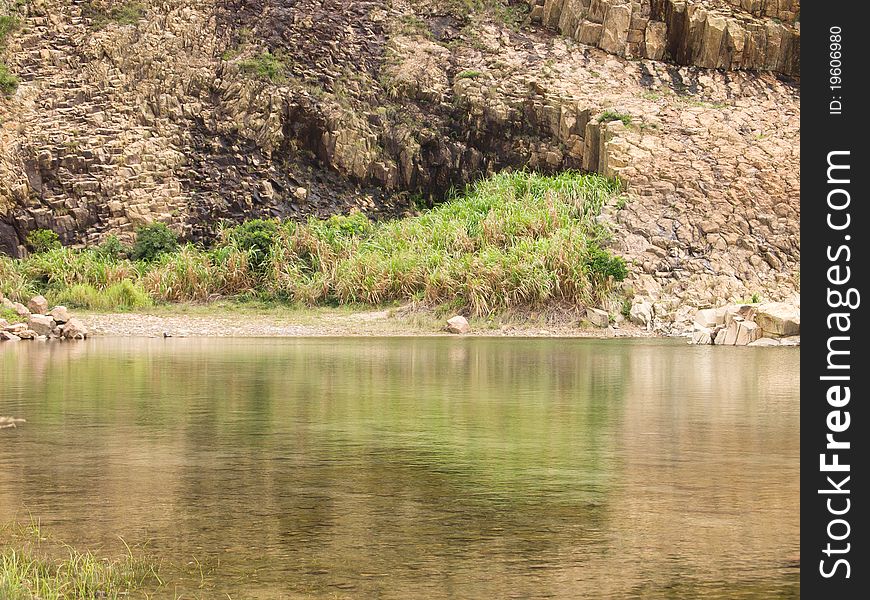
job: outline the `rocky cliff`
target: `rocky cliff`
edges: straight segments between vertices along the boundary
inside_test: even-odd
[[[0,251],[18,256],[28,230],[54,228],[65,243],[95,243],[111,232],[129,237],[138,224],[161,219],[191,240],[209,238],[220,220],[267,215],[300,218],[358,209],[375,216],[394,216],[439,199],[451,188],[504,168],[583,169],[621,178],[628,188],[625,197],[600,217],[614,226],[614,247],[633,262],[631,287],[656,301],[662,318],[672,318],[678,301],[701,305],[758,294],[775,301],[795,291],[799,269],[799,86],[797,79],[799,32],[797,0],[599,1],[392,0],[169,0],[147,3],[76,0],[31,0],[23,5],[0,0],[0,13],[17,15],[19,26],[7,36],[0,58],[20,82],[0,103]]]

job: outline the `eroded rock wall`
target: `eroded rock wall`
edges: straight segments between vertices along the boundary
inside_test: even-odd
[[[592,45],[619,56],[673,61],[678,64],[729,70],[767,70],[795,77],[800,75],[800,45],[799,0],[529,0],[532,6],[531,19],[585,44]]]
[[[632,273],[626,290],[649,299],[658,320],[677,319],[681,304],[703,306],[760,295],[767,300],[787,299],[799,285],[799,86],[771,73],[746,70],[727,72],[646,59],[629,60],[616,53],[490,15],[452,13],[429,1],[170,0],[151,6],[136,22],[95,25],[92,1],[32,0],[23,16],[25,28],[15,34],[2,56],[22,80],[14,95],[0,100],[0,251],[18,255],[28,230],[51,227],[69,244],[94,244],[110,233],[131,237],[137,225],[160,219],[189,239],[208,239],[221,219],[324,216],[357,208],[377,217],[413,211],[412,204],[504,168],[530,168],[553,172],[571,167],[621,177],[627,193],[600,217],[612,227],[614,248],[629,259]],[[739,9],[754,18],[780,18],[799,8],[796,2],[732,1],[699,5],[706,10]],[[274,78],[258,74],[255,67],[267,52],[280,70]],[[649,7],[645,29],[654,21],[652,4],[630,3],[632,19]]]

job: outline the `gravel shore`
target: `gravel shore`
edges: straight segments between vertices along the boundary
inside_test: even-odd
[[[452,335],[443,330],[446,320],[427,313],[412,312],[404,313],[389,310],[357,312],[320,310],[310,312],[290,311],[285,314],[274,311],[263,312],[223,313],[218,310],[203,314],[119,313],[110,314],[84,313],[81,318],[93,336],[130,337],[302,337],[329,336],[431,336]],[[501,324],[472,319],[470,335],[483,336],[566,337],[646,337],[651,335],[644,330],[627,324],[618,328],[582,328],[575,324],[537,322]]]

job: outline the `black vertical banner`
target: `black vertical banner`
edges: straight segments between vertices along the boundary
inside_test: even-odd
[[[870,367],[867,362],[865,302],[870,301],[865,282],[870,257],[868,253],[867,182],[870,173],[866,137],[862,134],[868,109],[866,46],[868,42],[858,15],[860,2],[810,2],[803,3],[801,17],[801,265],[802,337],[801,428],[801,593],[808,598],[864,598],[870,590],[870,567],[867,550],[870,539],[863,523],[867,505],[868,473],[866,462],[868,436],[867,383]]]

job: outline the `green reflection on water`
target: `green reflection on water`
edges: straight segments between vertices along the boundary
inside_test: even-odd
[[[173,340],[98,340],[81,344],[8,344],[0,347],[0,413],[28,418],[27,426],[0,440],[0,518],[8,520],[28,511],[84,545],[111,548],[119,534],[181,564],[194,556],[207,566],[209,593],[244,590],[253,597],[594,597],[787,597],[798,594],[798,352],[700,348],[671,343],[565,340],[409,339]],[[178,572],[182,585],[199,586]]]

